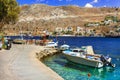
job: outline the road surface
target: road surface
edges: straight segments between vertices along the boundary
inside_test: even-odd
[[[35,52],[39,52],[44,49],[42,46],[28,45],[12,45],[12,48],[9,50],[1,50],[0,53],[0,80],[63,80],[63,78],[62,78],[57,74],[50,69],[50,68],[46,66],[35,57]]]

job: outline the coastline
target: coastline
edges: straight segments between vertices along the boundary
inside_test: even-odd
[[[36,54],[34,53],[39,52],[45,48],[43,46],[29,45],[12,45],[12,46],[11,50],[4,50],[0,51],[0,64],[1,62],[0,69],[0,80],[49,80],[47,79],[52,80],[64,80],[63,78],[59,76],[59,75],[44,64],[36,58]],[[5,77],[6,76],[8,77]]]

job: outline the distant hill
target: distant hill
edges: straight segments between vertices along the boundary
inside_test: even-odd
[[[82,17],[80,18],[84,21],[90,20],[88,19],[95,21],[99,21],[98,19],[102,20],[105,17],[103,16],[110,15],[115,15],[115,8],[83,8],[76,6],[59,6],[59,7],[44,5],[39,4],[35,4],[33,5],[27,5],[21,6],[21,10],[22,10],[20,14],[20,21],[24,20],[27,21],[38,20],[42,19],[45,20],[54,19],[65,18],[69,18],[73,17],[71,18]],[[94,17],[98,17],[99,18],[95,20]]]
[[[106,15],[113,15],[113,17],[116,13],[116,9],[114,8],[104,8],[106,7],[100,8],[87,8],[75,6],[51,6],[40,4],[35,4],[31,5],[25,5],[21,6],[21,12],[19,16],[19,20],[17,24],[14,26],[21,27],[25,30],[29,31],[31,29],[27,29],[30,28],[34,29],[35,27],[39,27],[43,29],[43,30],[46,29],[50,29],[48,30],[52,31],[56,28],[54,27],[63,27],[72,26],[72,27],[76,26],[80,26],[84,27],[84,24],[88,22],[98,22],[103,21]],[[120,15],[120,13],[117,14]],[[118,12],[120,12],[119,10]]]
[[[77,20],[77,18],[84,22],[84,21],[87,22],[93,21],[97,22],[98,21],[102,21],[106,15],[115,15],[115,10],[116,12],[115,8],[83,8],[76,6],[59,6],[59,7],[44,5],[39,4],[35,4],[33,5],[27,5],[21,6],[21,8],[22,12],[21,10],[19,21],[26,21],[41,20],[49,20],[54,19],[52,20],[57,19],[57,20],[62,19],[70,19],[68,18],[72,19],[70,18],[74,19],[76,18]]]

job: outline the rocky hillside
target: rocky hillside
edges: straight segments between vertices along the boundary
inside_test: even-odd
[[[105,17],[103,16],[110,15],[115,15],[115,9],[113,8],[83,8],[75,6],[61,6],[57,7],[45,5],[35,4],[33,5],[25,5],[21,7],[22,12],[21,10],[19,21],[21,22],[22,21],[26,21],[41,20],[41,19],[44,20],[58,19],[67,18],[71,18],[82,17],[79,19],[82,19],[84,21],[92,20],[97,21],[101,20]],[[97,19],[94,18],[98,17],[97,18]]]
[[[103,21],[106,15],[115,15],[116,13],[116,9],[114,8],[86,8],[75,6],[51,6],[39,4],[34,4],[32,5],[27,5],[21,6],[21,12],[19,16],[19,20],[17,24],[15,24],[15,30],[19,30],[18,31],[20,30],[16,28],[18,28],[25,29],[23,30],[29,31],[33,30],[36,26],[37,27],[44,29],[50,29],[48,30],[52,31],[56,28],[54,27],[63,27],[72,26],[72,27],[76,26],[80,26],[84,27],[84,24],[88,22],[98,22]],[[120,15],[120,13],[117,14]]]

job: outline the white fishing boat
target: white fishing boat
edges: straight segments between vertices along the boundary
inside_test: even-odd
[[[46,47],[53,48],[59,47],[58,46],[58,42],[55,42],[51,41],[53,42],[48,42],[46,43]]]
[[[71,47],[70,46],[66,44],[64,44],[60,46],[60,50],[62,51],[67,50]]]
[[[111,58],[109,57],[105,57],[101,55],[95,54],[94,53],[92,46],[84,46],[86,47],[71,49],[73,50],[67,50],[63,51],[63,53],[68,60],[73,62],[85,65],[89,66],[94,67],[100,68],[106,65],[111,65],[109,66],[115,67],[115,65],[111,64]]]

